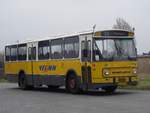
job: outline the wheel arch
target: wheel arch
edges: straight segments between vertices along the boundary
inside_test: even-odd
[[[75,74],[73,75],[77,76],[77,74],[75,70],[73,69],[69,69],[66,74],[66,81],[68,77],[72,74]]]
[[[18,74],[18,78],[22,75],[20,74],[25,74],[25,71],[21,69],[22,70],[19,70]]]
[[[81,86],[80,88],[81,84],[81,81],[78,75],[77,76],[77,72],[73,69],[69,69],[66,74],[65,84],[66,86],[67,91],[72,93],[75,94],[80,92],[81,90]],[[69,77],[72,77],[72,75],[76,77],[74,78],[76,83],[74,84],[76,84],[75,89],[70,89],[70,86],[68,85],[69,81],[68,83]]]

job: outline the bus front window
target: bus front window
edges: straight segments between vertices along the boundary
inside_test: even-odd
[[[115,41],[117,50],[118,50],[118,55],[124,57],[128,57],[126,58],[132,59],[136,58],[136,50],[135,46],[134,41],[133,39],[123,39],[121,40],[117,40]]]
[[[94,61],[107,60],[121,60],[125,59],[126,60],[135,59],[136,57],[136,51],[133,39],[129,39],[125,38],[123,39],[119,38],[119,39],[117,38],[115,39],[95,39],[93,49],[93,59]]]

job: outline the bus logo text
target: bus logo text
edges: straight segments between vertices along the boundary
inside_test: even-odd
[[[40,65],[39,67],[40,71],[52,71],[56,70],[56,66],[54,65]]]

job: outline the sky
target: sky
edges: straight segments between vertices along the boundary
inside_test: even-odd
[[[96,24],[96,30],[111,29],[113,25],[118,17],[122,18],[128,22],[128,23],[135,28],[136,39],[137,49],[139,54],[150,51],[150,38],[148,34],[150,30],[150,13],[149,15],[150,7],[150,0],[0,0],[0,51],[3,51],[6,44],[14,43],[20,41],[43,38],[49,36],[53,36],[63,34],[86,31],[91,30],[94,24]]]

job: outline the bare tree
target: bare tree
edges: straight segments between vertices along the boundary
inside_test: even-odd
[[[121,29],[131,31],[133,32],[134,30],[134,28],[127,22],[123,19],[121,18],[117,18],[116,20],[116,24],[113,25],[113,29]]]

